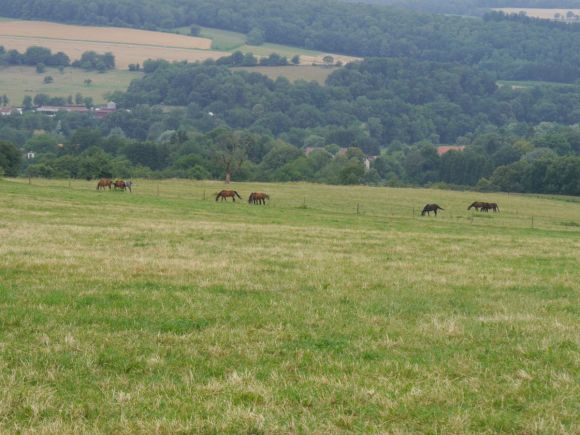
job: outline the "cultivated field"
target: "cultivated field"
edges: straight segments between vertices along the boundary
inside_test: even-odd
[[[217,182],[135,180],[134,193],[95,192],[95,182],[73,181],[9,180],[0,182],[0,432],[105,433],[341,433],[345,432],[424,433],[508,432],[513,433],[578,433],[579,359],[580,201],[576,198],[464,193],[434,190],[323,186],[304,184],[234,184],[245,199],[252,190],[269,191],[273,200],[265,207],[215,202],[209,195],[225,187]],[[499,202],[501,214],[468,213],[466,206],[475,199]],[[417,217],[420,206],[435,201],[446,209],[437,217]]]
[[[567,12],[572,12],[576,15],[580,15],[580,9],[569,9],[547,8],[527,8],[492,8],[496,11],[501,11],[507,14],[518,14],[521,12],[525,12],[528,17],[538,18],[551,20],[554,19],[556,14],[560,14],[561,18],[565,20]]]
[[[117,69],[127,69],[129,64],[142,64],[144,60],[161,58],[170,61],[202,61],[206,59],[215,59],[228,55],[233,49],[239,49],[244,52],[252,52],[257,56],[267,56],[274,52],[291,57],[297,54],[301,55],[303,65],[322,64],[322,59],[327,53],[313,51],[273,44],[265,44],[259,47],[245,45],[245,35],[213,29],[204,29],[202,33],[208,37],[194,37],[182,34],[149,31],[123,28],[80,26],[39,21],[6,20],[0,22],[0,44],[7,49],[16,49],[22,52],[31,46],[41,46],[49,48],[54,52],[63,51],[73,60],[79,59],[84,51],[92,50],[99,53],[112,52],[115,56]],[[333,54],[336,61],[340,60],[344,63],[351,62],[357,58]],[[186,28],[180,28],[181,33],[187,33]],[[215,44],[211,38],[215,38]]]
[[[317,66],[281,66],[279,67],[236,67],[231,70],[253,72],[263,74],[274,80],[281,76],[285,77],[291,81],[302,80],[311,81],[315,81],[322,85],[325,84],[326,78],[335,70],[332,68]]]
[[[84,51],[92,50],[100,53],[111,52],[115,55],[117,68],[126,69],[129,64],[141,63],[145,60],[161,58],[171,61],[178,61],[182,60],[195,61],[211,58],[215,59],[224,56],[223,52],[211,50],[211,40],[206,38],[198,38],[175,34],[122,28],[77,26],[37,21],[8,21],[0,23],[0,44],[7,49],[17,49],[24,52],[28,47],[35,45],[49,48],[54,52],[63,51],[73,60],[79,59]]]
[[[103,95],[116,91],[125,92],[133,79],[140,78],[143,74],[139,72],[130,72],[126,70],[114,70],[101,74],[74,68],[65,68],[62,73],[57,68],[47,68],[44,74],[38,74],[34,67],[14,66],[10,67],[0,67],[0,95],[6,94],[10,100],[10,106],[20,106],[25,95],[35,96],[36,94],[43,93],[51,96],[60,97],[74,96],[79,93],[86,97],[92,97],[96,105],[108,101]],[[44,76],[52,76],[55,82],[48,84],[43,84]],[[92,80],[90,86],[85,85],[86,78]]]

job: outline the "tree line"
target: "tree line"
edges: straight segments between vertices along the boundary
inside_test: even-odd
[[[262,35],[264,41],[363,57],[376,56],[407,58],[427,61],[454,62],[476,66],[504,80],[540,80],[572,83],[578,79],[580,68],[580,40],[575,33],[562,28],[545,26],[535,21],[526,22],[494,19],[483,20],[423,13],[380,5],[341,2],[333,0],[257,0],[241,4],[236,0],[169,0],[161,4],[155,0],[53,0],[48,3],[42,0],[0,0],[0,8],[6,16],[31,19],[35,18],[86,24],[122,26],[168,30],[194,24],[241,32],[247,35]]]
[[[115,68],[115,58],[113,54],[109,52],[103,54],[99,54],[93,51],[86,51],[82,53],[81,58],[72,62],[67,54],[63,52],[52,53],[49,48],[38,46],[33,46],[29,47],[22,53],[15,49],[7,50],[2,46],[0,46],[0,65],[19,65],[36,66],[38,72],[44,72],[44,67],[75,67],[87,70],[96,70],[100,72],[104,72]]]

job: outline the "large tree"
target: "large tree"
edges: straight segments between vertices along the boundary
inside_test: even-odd
[[[241,133],[223,129],[219,129],[210,134],[215,144],[215,155],[218,162],[222,167],[225,175],[225,183],[229,184],[234,173],[239,170],[243,163],[247,158],[247,135],[242,135]]]
[[[16,146],[9,142],[5,141],[0,141],[0,172],[1,172],[8,176],[17,176],[21,160],[21,155]]]

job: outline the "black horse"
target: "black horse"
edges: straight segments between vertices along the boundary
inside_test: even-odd
[[[427,204],[423,209],[421,214],[423,217],[425,213],[427,213],[429,217],[431,211],[433,211],[437,216],[437,210],[445,210],[436,204]]]

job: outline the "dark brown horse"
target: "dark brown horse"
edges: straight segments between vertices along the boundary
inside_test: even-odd
[[[113,183],[111,179],[103,178],[102,178],[98,181],[96,189],[99,190],[105,190],[105,189],[107,186],[110,190],[111,188]]]
[[[216,196],[216,200],[217,202],[220,197],[222,201],[225,200],[227,201],[227,198],[231,197],[234,203],[236,195],[239,199],[242,199],[238,192],[233,190],[221,190]]]
[[[482,206],[480,211],[488,212],[490,209],[494,211],[495,212],[500,212],[499,207],[497,203],[484,203],[484,205]]]
[[[497,204],[498,203],[491,203],[475,201],[468,208],[469,211],[471,208],[475,208],[477,212],[478,211],[488,212],[491,208],[494,212],[499,212],[499,208]]]
[[[437,216],[437,210],[445,210],[436,204],[427,204],[423,209],[421,214],[423,217],[425,213],[427,213],[429,217],[431,211],[433,211]]]
[[[486,203],[485,202],[475,201],[469,206],[467,210],[470,210],[471,208],[475,208],[476,211],[478,211],[483,207],[484,207]]]
[[[249,203],[265,205],[267,200],[271,199],[270,198],[268,194],[260,192],[254,192],[250,194],[248,201]]]
[[[113,185],[115,190],[122,190],[124,191],[127,187],[125,181],[118,179],[113,183]]]

